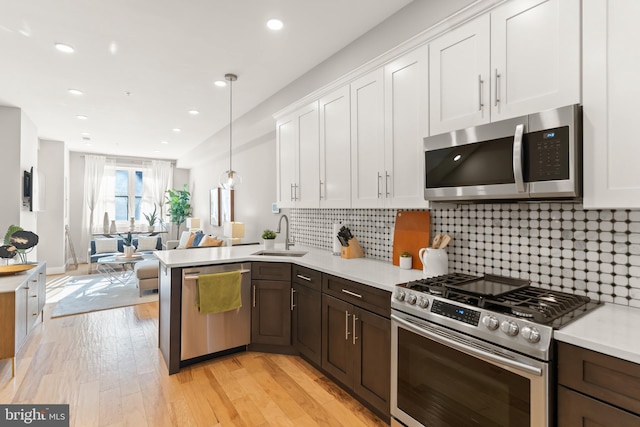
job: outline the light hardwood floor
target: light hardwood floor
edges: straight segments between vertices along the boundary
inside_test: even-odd
[[[52,319],[53,304],[46,304],[44,324],[37,325],[18,355],[16,376],[11,379],[11,361],[0,361],[0,403],[70,404],[71,426],[301,426],[383,426],[387,425],[322,374],[299,357],[249,352],[240,353],[191,366],[170,377],[158,347],[158,303],[149,303],[135,306]]]

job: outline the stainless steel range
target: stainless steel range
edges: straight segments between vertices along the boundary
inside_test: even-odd
[[[552,390],[549,379],[553,377],[553,353],[552,340],[553,330],[598,306],[587,297],[533,287],[527,281],[488,275],[481,277],[455,273],[398,285],[392,295],[392,395],[391,410],[395,424],[399,421],[409,426],[490,426],[547,427],[553,425]]]

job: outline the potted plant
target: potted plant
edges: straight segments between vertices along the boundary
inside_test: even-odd
[[[274,248],[276,235],[275,231],[269,229],[265,229],[262,234],[261,236],[264,242],[264,246],[265,250],[269,250]]]
[[[176,239],[179,239],[180,235],[180,227],[186,220],[186,218],[191,216],[192,212],[190,204],[190,193],[187,189],[187,185],[185,184],[182,190],[171,189],[167,190],[167,203],[169,207],[167,213],[170,218],[170,221],[177,225],[176,235]]]
[[[136,249],[133,245],[133,240],[132,233],[128,232],[126,236],[124,236],[119,234],[123,241],[123,246],[124,256],[128,258],[132,257]]]
[[[146,219],[148,222],[148,230],[151,234],[154,230],[154,227],[158,219],[157,212],[157,207],[155,203],[154,204],[154,208],[153,212],[149,214],[145,213],[143,214]]]
[[[411,269],[412,267],[412,256],[409,252],[405,251],[400,254],[399,263],[400,268],[405,269]]]

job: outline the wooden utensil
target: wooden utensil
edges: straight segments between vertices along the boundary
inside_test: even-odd
[[[445,234],[442,238],[440,242],[439,249],[444,249],[450,242],[452,238],[447,234]]]
[[[434,238],[432,244],[432,248],[435,249],[439,247],[442,237],[442,235],[441,234],[437,234]]]

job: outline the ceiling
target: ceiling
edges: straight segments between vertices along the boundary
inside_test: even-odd
[[[58,0],[0,0],[0,51],[3,55],[0,70],[0,105],[20,107],[36,125],[40,138],[65,141],[71,151],[175,160],[229,123],[229,87],[218,87],[213,84],[227,73],[238,74],[238,81],[233,84],[233,117],[239,117],[412,1],[408,0],[188,0]],[[278,32],[267,29],[266,22],[271,17],[284,21],[284,28]],[[58,41],[75,47],[75,53],[61,53],[53,47]],[[81,90],[83,95],[71,95],[69,89]],[[188,114],[191,109],[199,110],[199,115]],[[78,115],[87,116],[86,120],[77,119]]]

